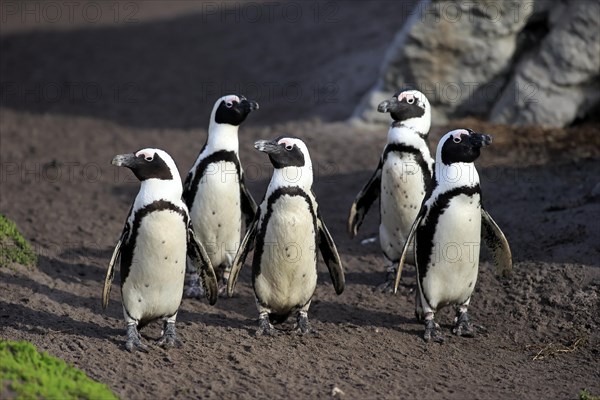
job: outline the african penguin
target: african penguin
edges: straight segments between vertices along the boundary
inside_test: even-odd
[[[343,292],[345,284],[343,269],[335,244],[318,210],[318,206],[312,190],[313,177],[312,164],[307,147],[301,139],[290,137],[280,137],[272,141],[260,140],[255,143],[255,148],[268,154],[274,170],[264,198],[234,260],[228,287],[228,296],[232,295],[241,268],[250,250],[255,242],[252,270],[252,283],[259,315],[259,328],[256,335],[276,333],[271,323],[284,322],[292,313],[296,313],[298,333],[304,334],[310,331],[307,314],[317,283],[317,248],[319,249],[328,268],[337,295]]]
[[[456,307],[455,325],[453,331],[457,336],[473,336],[474,332],[467,313],[468,307],[478,275],[479,256],[482,228],[485,242],[493,254],[499,275],[508,276],[512,270],[512,258],[509,245],[503,233],[482,205],[479,177],[473,162],[479,157],[481,147],[491,144],[491,137],[465,129],[458,129],[445,134],[438,144],[433,184],[425,199],[409,234],[407,243],[415,239],[414,254],[417,270],[416,317],[420,320],[425,319],[425,340],[443,341],[443,337],[433,315],[442,307],[451,305]],[[409,245],[405,244],[399,263],[395,284],[395,290],[400,282],[400,271],[410,249]]]
[[[110,261],[103,289],[103,309],[108,304],[115,263],[120,256],[121,293],[124,317],[127,324],[127,336],[126,347],[129,351],[138,350],[147,351],[147,346],[142,343],[138,329],[157,319],[164,319],[164,329],[158,344],[164,347],[172,347],[180,343],[176,335],[175,321],[182,298],[187,256],[202,278],[206,295],[211,305],[215,303],[218,295],[216,277],[207,254],[194,235],[186,206],[181,199],[182,187],[180,175],[172,158],[163,150],[147,148],[131,154],[117,155],[112,161],[113,165],[129,168],[141,182],[141,187],[130,210],[122,233]]]
[[[380,218],[379,235],[382,252],[391,265],[387,269],[386,281],[377,288],[383,291],[391,291],[396,272],[395,268],[400,256],[411,226],[419,210],[422,201],[431,182],[434,161],[430,154],[427,141],[431,122],[431,108],[425,95],[416,90],[399,91],[389,100],[383,101],[378,107],[378,112],[389,113],[393,121],[388,132],[387,140],[377,168],[370,179],[356,197],[350,209],[347,228],[351,238],[355,237],[366,213],[376,199],[380,198]],[[412,257],[406,261],[414,265]]]
[[[258,103],[237,95],[228,95],[220,98],[215,102],[210,119],[207,141],[199,154],[184,183],[183,199],[188,207],[195,232],[205,247],[214,266],[219,280],[223,282],[219,291],[224,290],[230,267],[239,246],[241,236],[242,214],[245,216],[246,228],[253,219],[256,208],[256,204],[245,185],[243,172],[238,155],[238,129],[252,110],[258,109]],[[188,275],[184,297],[200,297],[202,293],[199,284],[199,280],[193,269],[188,268]]]

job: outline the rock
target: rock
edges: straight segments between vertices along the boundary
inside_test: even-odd
[[[495,122],[518,124],[532,123],[559,126],[568,125],[598,103],[598,79],[600,75],[599,5],[597,1],[587,0],[564,3],[545,0],[512,0],[508,1],[488,0],[421,0],[388,49],[378,81],[369,93],[363,98],[353,114],[354,119],[369,123],[387,123],[386,116],[376,111],[377,104],[401,88],[414,87],[427,95],[432,107],[432,122],[437,125],[445,123],[447,119],[469,116],[489,117]]]
[[[569,2],[568,7],[559,7],[550,13],[551,29],[538,48],[517,66],[511,79],[500,98],[491,111],[490,118],[492,122],[517,124],[521,125],[534,124],[554,126],[567,126],[577,118],[582,118],[600,101],[600,4],[596,1],[579,1]]]

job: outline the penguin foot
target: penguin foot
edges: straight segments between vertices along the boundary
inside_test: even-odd
[[[433,340],[435,342],[442,343],[444,340],[443,334],[440,331],[440,326],[432,319],[426,320],[425,325],[425,332],[423,337],[426,342]]]
[[[226,298],[228,297],[227,292],[227,281],[222,282],[218,283],[218,293],[220,297]]]
[[[415,317],[418,323],[419,322],[423,322],[424,318],[422,311],[420,313],[419,310],[415,310]]]
[[[383,293],[392,293],[394,292],[394,288],[396,275],[397,270],[395,266],[391,266],[387,268],[386,273],[386,277],[385,282],[384,282],[376,287],[376,291]]]
[[[467,312],[458,312],[455,321],[455,325],[452,331],[455,335],[459,336],[468,337],[474,337],[475,333],[475,330],[473,326],[470,322]]]
[[[278,334],[279,333],[273,326],[269,321],[268,314],[264,314],[259,317],[259,327],[256,332],[256,337],[263,336],[274,336]]]
[[[217,278],[218,293],[220,297],[224,298],[228,298],[227,291],[227,286],[230,275],[231,270],[231,266],[226,266],[228,265],[221,264],[215,271]]]
[[[296,328],[295,332],[298,334],[303,335],[309,333],[313,333],[313,331],[310,326],[307,314],[304,312],[302,312],[298,315]]]
[[[127,326],[127,340],[125,345],[126,349],[130,352],[137,350],[143,352],[148,352],[148,347],[141,342],[141,337],[136,327],[133,323]]]
[[[178,339],[174,322],[165,322],[163,330],[163,333],[161,337],[157,342],[158,345],[164,348],[182,347],[182,342]]]
[[[199,275],[196,273],[189,274],[184,285],[183,298],[194,298],[201,299],[204,295],[204,290],[201,284]]]

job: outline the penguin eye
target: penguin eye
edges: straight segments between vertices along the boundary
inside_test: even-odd
[[[413,104],[415,100],[413,97],[408,97],[407,99],[407,103],[409,104]]]
[[[287,151],[291,151],[293,149],[293,145],[289,144],[288,143],[285,147],[285,148]]]
[[[227,108],[231,108],[233,105],[233,103],[231,102],[226,102],[225,104]]]
[[[453,142],[456,143],[460,143],[462,141],[461,137],[453,137]]]
[[[153,161],[153,157],[151,156],[147,156],[146,155],[145,160],[149,162]]]

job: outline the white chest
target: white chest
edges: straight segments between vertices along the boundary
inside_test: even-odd
[[[232,259],[240,242],[241,223],[240,186],[236,165],[231,162],[222,161],[209,164],[204,174],[200,179],[195,198],[190,211],[190,215],[196,234],[205,247],[211,261],[216,266],[224,262],[229,254]]]
[[[477,279],[480,249],[481,215],[479,194],[473,196],[459,195],[452,198],[446,210],[440,215],[435,230],[429,265],[422,283],[422,288],[433,309],[449,304],[458,304],[467,300],[471,295]],[[420,246],[417,242],[417,251]]]
[[[317,274],[316,267],[316,259],[315,226],[307,202],[304,197],[284,195],[273,204],[271,213],[266,226],[262,256],[260,260],[260,273],[255,280],[255,293],[262,302],[269,305],[274,311],[285,312],[294,307],[304,305],[312,296],[316,287]],[[266,223],[263,218],[262,224]]]
[[[182,296],[186,258],[186,228],[181,215],[173,211],[164,210],[153,212],[143,218],[137,233],[133,257],[128,276],[122,286],[123,303],[131,316],[137,319],[144,319],[173,314],[178,308]]]
[[[380,227],[380,238],[382,249],[388,258],[395,260],[399,258],[407,236],[420,208],[425,193],[424,178],[423,174],[429,172],[423,171],[412,154],[391,152],[388,156],[382,168],[380,207],[381,220]]]

